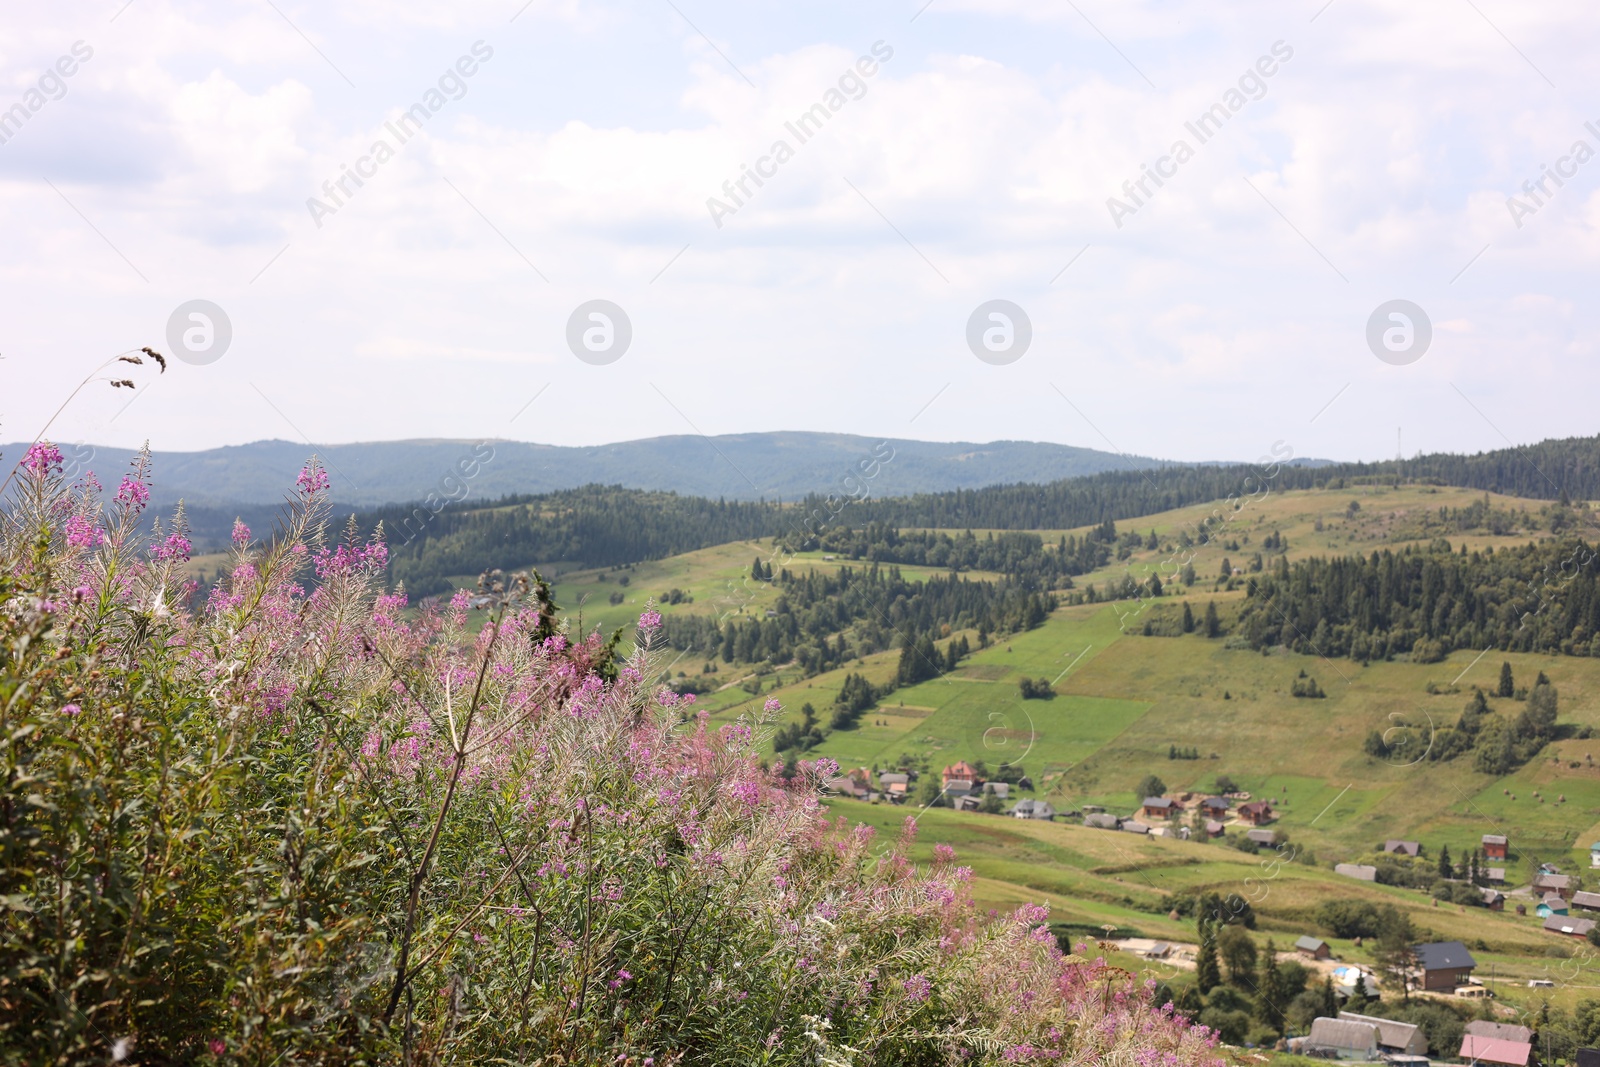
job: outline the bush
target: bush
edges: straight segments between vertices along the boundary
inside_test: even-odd
[[[1380,915],[1377,907],[1368,901],[1333,900],[1319,904],[1315,913],[1316,922],[1336,937],[1347,939],[1376,936],[1379,930]]]
[[[1034,905],[994,923],[980,919],[949,849],[920,869],[907,859],[914,824],[885,849],[865,830],[826,822],[818,791],[832,763],[796,763],[794,775],[761,771],[766,729],[749,719],[714,729],[676,694],[645,683],[663,669],[649,654],[659,615],[640,617],[641,651],[622,661],[613,641],[567,632],[539,575],[486,576],[477,598],[493,610],[474,619],[468,593],[404,616],[405,596],[378,587],[387,552],[379,535],[327,538],[326,475],[308,466],[287,527],[262,543],[240,528],[228,570],[204,605],[184,605],[188,545],[181,517],[146,544],[135,534],[149,493],[145,456],[104,512],[93,490],[67,492],[54,448],[35,446],[0,534],[0,731],[0,1047],[29,1050],[29,1062],[527,1062],[817,1063],[852,1058],[886,1063],[1005,1062],[1025,1045],[1054,1059],[1131,1061],[1137,1054],[1199,1067],[1208,1042],[1155,1010],[1134,980],[1111,967],[1061,956]]]

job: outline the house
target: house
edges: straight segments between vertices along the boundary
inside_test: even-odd
[[[1494,911],[1503,911],[1506,898],[1504,893],[1492,888],[1484,887],[1480,889],[1485,908]]]
[[[1176,838],[1178,834],[1172,829],[1165,826],[1159,826],[1150,830],[1151,837],[1168,838]]]
[[[1207,820],[1204,829],[1207,836],[1211,838],[1221,837],[1225,831],[1225,825],[1219,821],[1213,820]]]
[[[1421,848],[1419,841],[1387,840],[1382,848],[1385,853],[1399,854],[1414,857],[1420,856]]]
[[[1168,958],[1172,953],[1172,949],[1170,944],[1165,942],[1157,942],[1142,953],[1144,958],[1154,960],[1162,960]]]
[[[1275,831],[1269,829],[1259,828],[1247,830],[1246,835],[1247,839],[1259,845],[1265,845],[1270,846],[1275,843]]]
[[[1567,903],[1558,893],[1548,893],[1536,907],[1536,914],[1543,919],[1553,916],[1565,916],[1569,913]]]
[[[1014,818],[1052,821],[1057,811],[1047,802],[1042,800],[1024,799],[1019,801],[1009,812]]]
[[[1600,842],[1596,842],[1590,846],[1591,864],[1591,868],[1600,868]]]
[[[1211,818],[1220,819],[1225,817],[1231,806],[1230,802],[1226,798],[1219,796],[1211,796],[1203,799],[1199,802],[1199,806],[1207,817]]]
[[[892,787],[897,784],[903,787],[909,786],[909,774],[894,772],[883,772],[878,775],[878,784],[881,791],[890,792]]]
[[[1344,863],[1335,865],[1335,873],[1360,880],[1371,882],[1375,882],[1377,871],[1376,866]]]
[[[1331,958],[1331,950],[1325,941],[1309,936],[1301,936],[1294,942],[1294,947],[1299,954],[1319,960]]]
[[[1571,898],[1571,904],[1580,910],[1591,911],[1600,911],[1600,893],[1585,891],[1576,891]]]
[[[1150,826],[1142,822],[1132,819],[1122,821],[1120,829],[1126,832],[1141,834],[1149,834],[1151,830]]]
[[[1374,1026],[1378,1031],[1378,1048],[1383,1054],[1413,1056],[1426,1054],[1428,1044],[1426,1036],[1418,1025],[1376,1017],[1341,1011],[1338,1016],[1340,1020],[1362,1023]]]
[[[1463,943],[1457,941],[1414,945],[1414,953],[1423,976],[1422,989],[1429,991],[1453,992],[1457,986],[1467,985],[1477,964]]]
[[[1533,1031],[1526,1027],[1510,1024],[1479,1020],[1467,1022],[1464,1029],[1464,1034],[1516,1042],[1531,1043],[1533,1039]]]
[[[1596,925],[1595,920],[1584,918],[1573,918],[1562,914],[1548,917],[1543,926],[1544,932],[1558,934],[1573,937],[1581,940],[1586,939],[1588,934]]]
[[[991,793],[1004,800],[1009,798],[1009,783],[988,781],[983,784],[982,789],[983,793]]]
[[[1552,893],[1558,894],[1569,901],[1574,891],[1573,880],[1571,876],[1545,872],[1542,871],[1533,878],[1531,885],[1535,892],[1545,895]]]
[[[971,792],[970,783],[981,780],[982,777],[974,767],[965,761],[958,761],[955,765],[944,767],[942,773],[942,785],[948,787],[953,780],[967,781]]]
[[[1496,1064],[1505,1067],[1527,1067],[1532,1047],[1530,1042],[1520,1042],[1469,1034],[1464,1034],[1458,1057],[1472,1064]]]
[[[1139,814],[1143,817],[1154,820],[1164,820],[1182,812],[1182,805],[1163,797],[1147,797],[1143,801]]]
[[[1119,830],[1121,821],[1116,815],[1103,812],[1085,814],[1083,821],[1085,827],[1113,830]]]
[[[886,789],[886,794],[890,801],[898,803],[904,801],[908,794],[908,783],[893,783]]]
[[[1485,858],[1505,860],[1508,856],[1508,839],[1506,835],[1482,835],[1481,843]]]
[[[1379,1045],[1378,1028],[1371,1023],[1320,1017],[1313,1021],[1310,1033],[1301,1045],[1302,1052],[1330,1054],[1336,1058],[1369,1061],[1376,1059]]]
[[[957,811],[975,812],[979,810],[981,802],[977,796],[970,794],[955,797],[954,806]]]
[[[1576,1049],[1576,1067],[1600,1067],[1600,1049],[1581,1047]]]
[[[1504,868],[1494,868],[1485,868],[1482,872],[1483,876],[1490,884],[1501,885],[1506,881]]]
[[[1240,821],[1254,826],[1259,826],[1272,821],[1276,819],[1276,814],[1273,810],[1270,801],[1252,801],[1240,805],[1237,810]]]
[[[847,776],[841,776],[824,783],[825,788],[840,795],[863,800],[867,798],[869,792],[866,788]]]

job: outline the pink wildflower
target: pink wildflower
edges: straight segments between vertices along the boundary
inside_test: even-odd
[[[770,698],[764,702],[763,709],[769,713],[774,713],[782,710],[782,705],[780,701],[775,698]]]
[[[81,707],[74,703],[69,703],[61,708],[61,713],[70,716],[75,716],[81,714]]]
[[[659,612],[653,609],[649,609],[642,613],[639,619],[638,625],[641,630],[652,630],[660,627],[662,622],[661,616]]]
[[[328,489],[329,481],[327,473],[319,466],[309,463],[300,473],[297,479],[297,484],[302,494],[309,496]]]
[[[102,542],[103,535],[87,517],[80,515],[72,515],[66,521],[64,528],[67,543],[74,547],[94,549]]]
[[[903,984],[909,999],[916,1002],[922,1002],[928,999],[932,990],[932,982],[925,976],[918,974],[906,979]]]
[[[41,442],[31,446],[26,453],[22,464],[25,469],[42,476],[62,467],[63,457],[59,449],[47,442]]]
[[[124,475],[115,499],[125,507],[136,510],[141,509],[148,503],[150,496],[149,488],[131,475]]]
[[[232,543],[237,547],[242,548],[248,545],[251,539],[251,532],[248,526],[236,518],[232,531]]]

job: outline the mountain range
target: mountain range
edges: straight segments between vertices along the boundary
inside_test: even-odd
[[[1156,459],[1064,445],[1022,441],[979,443],[885,439],[843,434],[783,431],[716,436],[674,435],[589,447],[559,446],[499,440],[424,439],[334,445],[321,448],[277,439],[193,452],[167,452],[154,455],[154,497],[164,505],[183,499],[192,507],[209,508],[276,504],[294,490],[296,476],[311,454],[318,454],[330,473],[332,499],[359,508],[423,500],[431,493],[450,499],[490,499],[601,484],[726,499],[793,499],[809,493],[845,492],[863,481],[873,497],[896,496],[1026,482],[1042,483],[1114,470],[1149,469],[1169,465]],[[95,471],[101,482],[113,485],[136,453],[126,448],[81,445],[62,449],[81,468]],[[20,457],[27,444],[0,445],[4,457]]]

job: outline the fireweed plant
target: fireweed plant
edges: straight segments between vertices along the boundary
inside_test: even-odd
[[[718,727],[652,678],[653,609],[639,618],[639,649],[626,659],[597,636],[568,633],[537,574],[515,576],[410,612],[403,590],[385,591],[382,535],[329,539],[326,473],[314,461],[304,469],[281,527],[264,539],[237,525],[225,577],[196,604],[183,517],[141,526],[149,499],[149,455],[140,455],[109,498],[91,476],[68,485],[57,449],[40,443],[25,455],[0,537],[0,1051],[4,1063],[478,1063],[630,1065],[1108,1063],[1144,1067],[1198,1067],[1213,1060],[1214,1036],[1151,999],[1152,984],[1094,957],[1061,954],[1036,905],[1002,918],[978,914],[950,848],[920,868],[907,859],[914,823],[887,847],[822,808],[819,786],[838,769],[822,759],[783,779],[759,760],[772,713]]]

